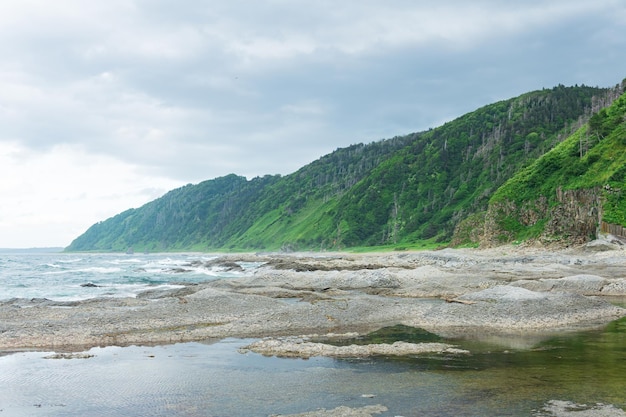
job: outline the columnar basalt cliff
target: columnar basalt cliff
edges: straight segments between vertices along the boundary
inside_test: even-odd
[[[558,187],[553,198],[549,199],[542,195],[537,200],[527,201],[520,205],[512,200],[501,201],[490,205],[484,218],[483,231],[474,242],[480,242],[481,246],[489,247],[511,242],[517,239],[521,230],[531,230],[527,236],[544,244],[553,244],[568,245],[585,243],[596,238],[600,229],[602,214],[602,193],[599,188],[572,190],[564,190]],[[536,236],[532,236],[533,231]]]
[[[584,243],[598,237],[601,232],[619,237],[626,237],[626,200],[622,191],[626,185],[626,93],[607,107],[593,115],[588,123],[561,143],[510,178],[491,198],[484,219],[483,233],[469,242],[479,241],[482,246],[491,246],[516,241],[533,240],[546,244],[555,244],[566,246]],[[468,225],[462,223],[457,229],[459,237],[465,232],[466,239],[472,237],[467,233]]]
[[[553,240],[561,241],[565,241],[571,244],[575,244],[584,243],[597,237],[599,225],[602,217],[602,204],[601,191],[597,188],[592,189],[570,190],[563,191],[560,187],[556,193],[556,199],[558,204],[551,208],[549,218],[541,238],[544,241],[549,242]]]

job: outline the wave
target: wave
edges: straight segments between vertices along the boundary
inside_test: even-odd
[[[208,255],[169,254],[166,256],[154,254],[147,256],[136,255],[130,256],[103,254],[64,257],[57,254],[36,257],[24,256],[0,260],[2,271],[0,275],[1,300],[9,298],[46,298],[54,300],[80,300],[98,297],[114,297],[135,296],[139,292],[163,286],[188,282],[192,283],[209,281],[222,278],[232,278],[246,276],[261,263],[239,263],[242,268],[232,270],[208,263],[217,257]],[[91,283],[98,287],[81,287],[88,283]]]
[[[68,269],[53,271],[44,272],[40,275],[59,275],[66,274],[85,273],[104,274],[108,274],[117,273],[122,271],[122,269],[117,267],[88,267],[86,268],[72,269]]]
[[[75,263],[80,262],[84,259],[82,258],[74,258],[72,259],[65,259],[57,260],[54,262],[63,263]]]
[[[132,264],[145,262],[143,260],[136,258],[119,258],[121,259],[116,259],[108,261],[107,263],[112,264],[118,265],[119,264]]]
[[[72,272],[89,272],[106,274],[110,273],[114,273],[122,271],[122,269],[118,267],[87,267],[89,268],[84,268],[75,270]]]

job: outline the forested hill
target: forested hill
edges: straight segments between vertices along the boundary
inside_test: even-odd
[[[494,193],[483,219],[483,234],[478,240],[485,244],[499,244],[516,240],[538,239],[544,243],[558,242],[573,243],[582,243],[594,238],[599,230],[626,239],[626,132],[626,94],[622,94],[612,105],[594,114],[588,123],[550,151],[516,174]]]
[[[307,165],[291,175],[258,177],[251,180],[231,175],[179,188],[137,209],[132,209],[92,226],[68,247],[68,251],[124,251],[129,247],[143,251],[184,250],[249,250],[302,249],[328,250],[359,246],[411,246],[424,241],[449,242],[457,225],[469,216],[486,212],[490,198],[502,184],[578,130],[594,114],[611,103],[618,89],[602,89],[583,86],[567,87],[560,85],[489,105],[429,131],[339,149]]]

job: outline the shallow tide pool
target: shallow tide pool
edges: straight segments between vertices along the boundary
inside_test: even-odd
[[[272,358],[251,353],[241,354],[237,350],[251,340],[229,339],[212,342],[168,345],[95,348],[85,352],[87,358],[51,359],[52,352],[18,352],[0,356],[0,416],[262,416],[297,413],[323,408],[330,409],[344,405],[352,407],[381,404],[389,409],[380,416],[535,416],[549,400],[561,400],[581,404],[610,404],[626,410],[626,319],[621,319],[600,330],[563,334],[543,340],[483,339],[447,341],[472,351],[470,356],[437,356],[414,358],[377,358],[346,360],[314,358],[308,360]],[[421,334],[406,332],[405,337],[415,341]],[[397,330],[388,335],[389,340],[403,337]]]

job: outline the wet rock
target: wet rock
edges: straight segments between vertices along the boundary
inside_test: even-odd
[[[277,339],[271,338],[260,340],[242,348],[241,352],[251,351],[268,356],[307,358],[318,356],[341,358],[357,358],[373,356],[401,356],[431,354],[470,354],[467,350],[459,349],[451,345],[443,343],[411,343],[399,341],[389,344],[382,343],[378,344],[337,346],[324,343],[310,342],[307,338],[290,337]]]
[[[84,353],[55,353],[55,354],[43,357],[45,358],[43,359],[86,359],[94,357],[95,355]]]
[[[240,272],[244,271],[243,267],[237,263],[233,262],[227,262],[219,264],[219,267],[228,272],[237,271],[235,272]]]
[[[577,404],[569,401],[553,400],[547,403],[542,409],[542,410],[534,414],[534,417],[626,417],[626,412],[612,405],[600,404],[589,405],[585,404]]]
[[[191,272],[191,270],[179,267],[175,268],[172,268],[167,271],[167,272],[174,273],[184,273]]]
[[[192,264],[192,266],[202,266],[208,269],[213,268],[219,268],[224,270],[228,272],[235,271],[240,272],[244,270],[242,266],[239,263],[223,257],[220,257],[203,263],[199,261]]]
[[[314,411],[297,414],[287,415],[272,415],[269,417],[371,417],[375,414],[380,414],[388,410],[387,407],[380,405],[372,405],[359,408],[352,408],[345,406],[341,406],[331,410],[321,409]]]

